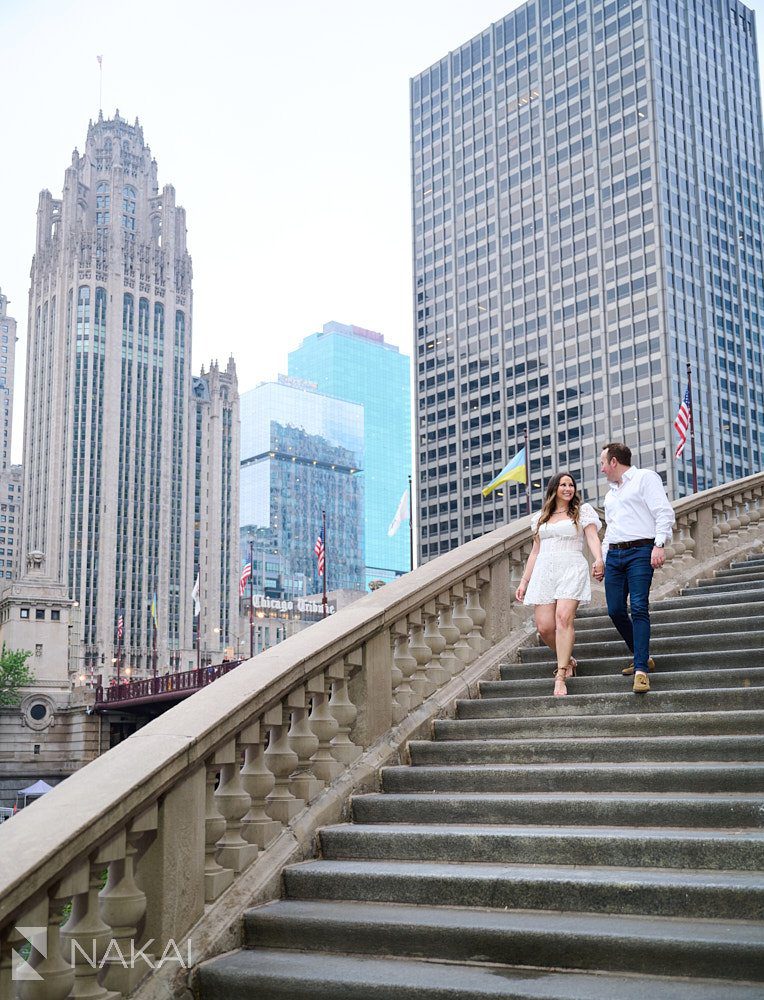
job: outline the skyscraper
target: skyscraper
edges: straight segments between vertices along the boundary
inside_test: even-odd
[[[155,636],[159,667],[180,666],[184,650],[191,655],[191,513],[189,505],[192,273],[186,246],[186,219],[170,184],[158,191],[157,168],[137,120],[132,126],[118,115],[89,124],[84,154],[74,151],[60,200],[43,190],[39,199],[36,248],[31,271],[24,438],[24,495],[23,554],[34,553],[35,582],[61,583],[79,604],[83,665],[86,672],[108,668],[116,648],[117,616],[124,615],[124,663],[139,673],[152,668]]]
[[[363,475],[365,498],[365,563],[366,583],[374,579],[390,580],[410,569],[409,533],[406,524],[391,537],[387,533],[404,493],[407,489],[411,469],[410,359],[394,346],[386,343],[382,334],[355,326],[331,322],[323,325],[323,331],[305,338],[299,348],[289,354],[289,374],[315,382],[320,392],[364,405],[365,461]]]
[[[244,553],[250,537],[271,542],[273,555],[284,557],[274,572],[287,580],[292,590],[298,581],[305,580],[306,592],[320,592],[323,582],[318,573],[314,546],[322,526],[322,509],[327,515],[326,553],[328,589],[364,590],[363,499],[364,415],[362,406],[319,393],[314,384],[281,375],[277,382],[266,382],[241,395],[241,539]],[[260,593],[266,592],[266,581],[254,581]]]
[[[199,580],[200,615],[194,618],[194,644],[201,637],[200,653],[208,653],[215,662],[219,662],[219,653],[227,648],[239,649],[238,619],[239,549],[239,463],[240,441],[239,398],[235,361],[231,357],[224,371],[213,361],[208,371],[193,379],[191,421],[194,437],[194,543],[192,580]]]
[[[2,448],[0,452],[0,580],[10,581],[18,570],[18,565],[14,566],[18,557],[18,544],[21,528],[21,465],[11,466],[11,453],[14,387],[16,331],[17,327],[16,320],[7,313],[8,299],[0,290],[0,416],[2,420]]]
[[[418,497],[425,559],[524,513],[524,499],[516,485],[483,500],[481,490],[529,435],[532,478],[538,485],[557,469],[570,469],[593,501],[603,496],[595,459],[604,441],[621,438],[632,446],[637,463],[658,469],[673,496],[692,489],[687,454],[675,462],[673,420],[684,395],[688,360],[693,367],[700,489],[756,471],[764,465],[764,397],[762,393],[762,170],[764,159],[754,17],[742,4],[701,0],[681,3],[532,0],[411,80],[411,109]]]

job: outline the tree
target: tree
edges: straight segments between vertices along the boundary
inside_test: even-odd
[[[17,705],[21,699],[20,688],[34,684],[34,677],[26,662],[32,653],[27,650],[10,650],[3,644],[0,653],[0,706],[8,707]]]

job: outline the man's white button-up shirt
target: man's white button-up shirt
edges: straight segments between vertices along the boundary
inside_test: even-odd
[[[602,546],[604,559],[610,544],[652,538],[656,544],[664,544],[671,536],[675,518],[660,477],[652,470],[641,469],[631,466],[623,475],[620,483],[610,483],[610,489],[604,500],[605,519],[607,526]]]

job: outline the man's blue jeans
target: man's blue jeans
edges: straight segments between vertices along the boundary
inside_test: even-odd
[[[605,589],[609,616],[634,657],[634,670],[647,672],[650,639],[649,592],[654,572],[651,563],[652,546],[643,546],[639,548],[608,550],[605,575]],[[630,600],[631,616],[627,609],[627,596]]]

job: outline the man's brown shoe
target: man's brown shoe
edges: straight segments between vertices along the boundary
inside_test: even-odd
[[[631,660],[627,667],[623,668],[622,675],[627,676],[633,675],[634,671],[634,662],[635,661]],[[653,672],[655,669],[655,663],[652,657],[649,657],[647,663],[649,672]]]
[[[634,674],[633,689],[633,693],[647,693],[650,689],[650,684],[648,676],[645,672],[639,671]]]

